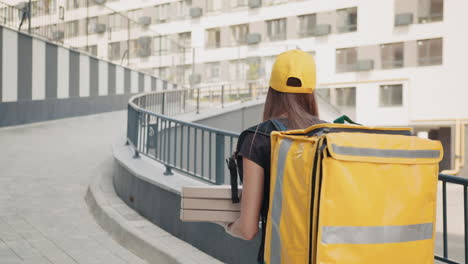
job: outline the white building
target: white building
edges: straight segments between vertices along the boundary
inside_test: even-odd
[[[464,80],[468,65],[468,35],[463,33],[468,21],[468,1],[464,0],[255,0],[112,0],[40,0],[36,5],[43,9],[47,1],[49,19],[33,20],[33,31],[49,35],[73,47],[81,47],[98,56],[126,64],[187,85],[191,82],[206,84],[233,83],[246,87],[248,81],[267,82],[275,55],[288,49],[297,48],[313,53],[317,63],[319,92],[359,122],[372,125],[411,126],[418,131],[427,131],[431,138],[440,138],[444,143],[447,158],[442,167],[453,168],[457,158],[452,154],[464,137],[457,135],[462,129],[455,125],[457,120],[468,121],[468,87]],[[128,17],[135,21],[128,24]],[[20,2],[11,0],[12,5]]]

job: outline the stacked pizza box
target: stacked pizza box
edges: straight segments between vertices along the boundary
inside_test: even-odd
[[[231,196],[231,189],[230,185],[217,185],[219,186],[193,187],[183,187],[181,195],[181,208],[180,217],[182,221],[191,222],[234,222],[240,215],[240,203],[232,203]],[[241,193],[241,187],[239,187],[239,193]]]

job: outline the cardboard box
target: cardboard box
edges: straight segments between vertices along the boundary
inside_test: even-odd
[[[182,221],[193,222],[234,222],[240,215],[240,203],[232,204],[231,197],[231,189],[230,185],[219,185],[217,186],[195,187],[183,187],[181,195],[181,208],[180,217]],[[239,187],[239,193],[242,191],[241,187]]]
[[[228,211],[220,211],[198,210],[191,210],[181,209],[180,217],[182,221],[189,222],[233,222],[240,217],[240,212]]]
[[[182,198],[181,201],[181,207],[182,209],[205,210],[209,210],[232,211],[240,211],[240,203],[232,203],[232,201],[227,199],[212,199],[190,198]]]
[[[196,186],[182,187],[181,197],[185,198],[200,198],[205,199],[209,198],[220,199],[231,199],[231,189],[230,185],[214,185],[212,186],[202,186],[204,187]],[[243,187],[239,186],[239,196],[241,193]]]

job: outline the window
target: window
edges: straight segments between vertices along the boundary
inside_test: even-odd
[[[286,18],[281,18],[283,19],[278,19],[266,21],[267,25],[267,31],[268,37],[271,41],[278,40],[285,40],[286,38],[286,27],[287,21],[286,23]]]
[[[136,48],[137,52],[136,56],[141,57],[147,57],[152,55],[152,42],[151,44],[152,38],[148,36],[143,36],[139,38],[138,38],[136,42]]]
[[[320,97],[325,100],[329,103],[331,103],[331,89],[327,88],[319,88],[321,89],[317,89],[313,92],[315,93]]]
[[[260,57],[248,57],[246,60],[248,68],[247,71],[247,80],[257,80],[261,77],[262,73],[262,68],[261,61]]]
[[[127,11],[125,16],[129,19],[134,21],[138,21],[139,18],[143,16],[143,10],[141,9],[137,9],[135,10]]]
[[[88,19],[88,34],[93,34],[95,33],[95,29],[98,22],[98,17],[93,17]]]
[[[442,64],[443,58],[443,42],[441,37],[436,39],[432,39],[422,40],[417,41],[418,49],[418,65],[422,66],[437,65]]]
[[[46,15],[55,14],[57,9],[57,4],[56,0],[46,0],[42,1],[32,1],[31,4],[31,13],[32,17],[37,16],[42,16]]]
[[[116,42],[112,43],[109,43],[108,50],[108,59],[111,60],[119,60],[120,58],[121,51],[120,50],[120,42]]]
[[[65,37],[67,38],[71,37],[75,37],[79,35],[79,21],[77,20],[73,21],[72,21],[65,23]]]
[[[221,45],[221,33],[219,28],[214,28],[216,29],[208,29],[207,32],[207,39],[206,46],[209,48],[219,48]]]
[[[183,47],[191,47],[191,32],[183,32],[178,34],[179,44]]]
[[[169,8],[170,4],[168,3],[166,4],[164,4],[155,6],[156,18],[156,22],[159,23],[166,23],[169,16]]]
[[[168,80],[170,76],[169,69],[169,67],[160,67],[158,71],[158,75],[161,79],[166,80]]]
[[[381,45],[381,59],[382,67],[383,69],[400,68],[404,66],[404,44],[405,43],[402,42],[398,43],[393,43],[385,44]]]
[[[69,10],[76,9],[82,7],[86,6],[85,5],[83,6],[83,3],[79,0],[67,0],[66,3],[66,9]],[[84,4],[86,4],[85,2]]]
[[[248,5],[248,0],[231,0],[231,7],[235,8],[239,7],[243,7]]]
[[[246,43],[246,39],[249,32],[249,25],[247,24],[241,24],[243,25],[239,25],[231,26],[232,44],[235,45],[241,45]]]
[[[186,0],[181,0],[183,1],[179,1],[175,2],[176,12],[176,16],[179,18],[183,18],[188,14],[187,3],[186,5]]]
[[[354,87],[349,87],[345,88],[335,88],[335,102],[334,102],[337,106],[344,107],[355,107],[356,105],[356,88]]]
[[[242,60],[233,60],[229,62],[229,77],[230,81],[237,81],[237,82],[246,80],[247,68],[246,62],[243,58]]]
[[[398,106],[402,106],[403,104],[403,88],[401,84],[396,84],[398,85],[381,85],[380,88],[380,98],[379,102],[381,107]]]
[[[88,0],[67,0],[66,5],[65,5],[67,10],[71,10],[83,7],[86,7],[86,1]],[[89,1],[90,3],[89,2],[90,6],[92,2],[94,2],[95,1]]]
[[[357,30],[357,7],[355,7],[351,8],[341,9],[337,10],[337,30],[339,33],[352,32]]]
[[[127,29],[127,18],[124,17],[120,14],[114,13],[116,14],[113,14],[109,15],[108,24],[109,28],[111,31],[115,31],[123,29]]]
[[[97,56],[97,45],[92,45],[87,47],[87,51],[94,56]]]
[[[177,71],[176,78],[176,82],[179,84],[189,84],[189,79],[191,72],[192,74],[191,69],[189,65],[180,65],[176,67],[176,73]]]
[[[298,17],[299,19],[299,34],[301,37],[312,36],[317,22],[316,14],[310,14],[308,15],[303,15]]]
[[[357,48],[346,48],[342,49],[337,49],[336,54],[336,72],[345,72],[354,71],[357,61]]]
[[[170,39],[166,36],[158,36],[154,37],[154,50],[157,55],[163,55],[168,54],[171,50],[172,43]]]
[[[264,57],[264,61],[265,77],[266,79],[270,79],[271,73],[276,56],[267,56],[269,57]]]
[[[218,62],[215,62],[211,63],[206,63],[205,66],[205,75],[207,80],[212,81],[218,80],[220,76],[220,63]]]
[[[423,23],[430,22],[439,21],[443,20],[443,0],[418,0],[418,11],[419,9],[418,15],[418,19],[419,23]]]
[[[219,11],[221,10],[223,1],[217,0],[206,0],[206,8],[208,12],[212,12]]]
[[[130,58],[134,58],[138,56],[138,40],[130,40],[129,45],[130,43],[129,56]]]
[[[277,5],[281,4],[285,4],[289,1],[285,0],[264,0],[263,3],[266,6]]]

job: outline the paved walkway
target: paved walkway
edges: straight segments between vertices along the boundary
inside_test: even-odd
[[[0,129],[0,263],[63,264],[81,264],[108,263],[115,264],[132,263],[141,264],[146,263],[118,244],[98,226],[90,213],[84,200],[85,192],[91,180],[96,174],[94,170],[107,159],[111,158],[111,143],[125,131],[126,118],[124,111],[48,122],[17,127]]]

